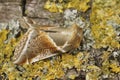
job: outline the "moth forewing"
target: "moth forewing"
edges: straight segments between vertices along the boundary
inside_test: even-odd
[[[59,51],[63,51],[61,48],[56,45],[56,43],[54,43],[54,41],[43,31],[39,30],[36,28],[31,28],[33,29],[29,29],[28,31],[20,41],[16,48],[15,47],[14,58],[14,63],[17,64],[21,64],[27,61],[30,63],[34,62],[36,62],[31,59],[34,59],[36,56],[38,60],[36,61],[43,59],[45,58],[43,57],[48,57],[53,55],[54,52]],[[21,45],[22,44],[24,45]],[[37,57],[38,56],[40,57]]]
[[[14,56],[13,57],[14,63],[22,63],[23,61],[23,64],[26,60],[28,56],[27,56],[26,52],[28,49],[30,40],[34,37],[33,36],[35,37],[37,35],[33,34],[35,35],[31,35],[34,33],[34,30],[30,28],[29,30],[28,28],[28,30],[23,37],[19,42],[15,49]]]

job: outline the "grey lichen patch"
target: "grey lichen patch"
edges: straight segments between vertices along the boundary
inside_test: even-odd
[[[85,50],[90,50],[93,46],[93,45],[95,42],[91,34],[91,29],[88,27],[87,26],[84,30],[84,36],[82,49]]]
[[[20,28],[19,21],[17,20],[11,20],[7,23],[0,23],[0,31],[5,30],[3,29],[9,30],[9,33],[7,35],[7,39],[3,42],[8,43],[9,41],[10,40],[13,38],[16,38],[16,34],[17,35],[20,33],[21,29]]]
[[[68,9],[66,10],[65,10],[64,14],[63,18],[64,16],[64,24],[65,28],[67,26],[73,25],[71,24],[76,24],[80,27],[82,28],[85,27],[85,22],[83,21],[81,16],[79,15],[77,10],[73,9],[74,10]]]

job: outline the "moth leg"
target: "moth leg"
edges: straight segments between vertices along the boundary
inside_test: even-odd
[[[30,64],[30,63],[27,56],[26,57],[26,64]]]
[[[63,49],[59,47],[58,48],[58,52],[66,53],[64,52],[67,52]]]
[[[57,55],[59,53],[54,53],[54,54],[50,52],[46,52],[48,53],[40,54],[38,55],[31,60],[30,63],[34,63],[34,62],[46,59]]]
[[[67,42],[61,47],[64,48],[66,48],[64,47],[71,45]]]

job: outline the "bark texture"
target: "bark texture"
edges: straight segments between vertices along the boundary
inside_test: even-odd
[[[5,23],[13,19],[17,19],[23,17],[21,16],[26,16],[31,18],[35,20],[37,24],[44,25],[53,25],[54,23],[54,26],[58,26],[58,23],[62,23],[63,21],[62,16],[61,18],[62,14],[60,13],[52,13],[45,9],[44,10],[44,5],[46,1],[47,0],[0,0],[0,23],[4,23],[5,21]]]

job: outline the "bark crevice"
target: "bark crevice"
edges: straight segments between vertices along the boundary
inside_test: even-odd
[[[22,0],[22,16],[26,16],[26,12],[25,14],[26,8],[26,0]]]

